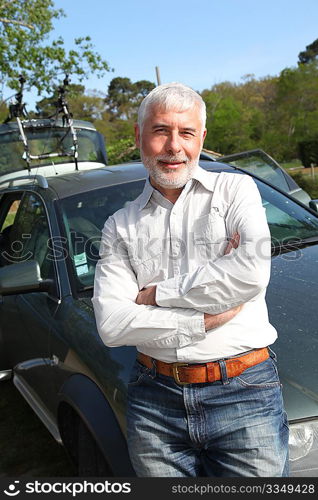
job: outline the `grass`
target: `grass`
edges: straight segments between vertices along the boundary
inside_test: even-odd
[[[1,444],[0,465],[0,477],[14,476],[45,477],[71,477],[77,475],[63,447],[57,443],[13,385],[11,381],[6,381],[0,383],[0,440]]]
[[[291,169],[300,168],[302,167],[302,164],[300,160],[299,159],[295,159],[287,162],[281,162],[280,165],[287,170]]]

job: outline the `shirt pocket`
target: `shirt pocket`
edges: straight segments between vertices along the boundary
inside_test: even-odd
[[[194,220],[193,229],[193,236],[194,246],[200,256],[210,259],[214,259],[224,255],[227,244],[227,234],[224,214],[216,207],[213,207],[210,213],[197,218]]]

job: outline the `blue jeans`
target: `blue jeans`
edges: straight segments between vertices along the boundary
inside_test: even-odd
[[[275,477],[288,476],[288,427],[275,360],[271,356],[268,360],[247,369],[239,376],[227,379],[225,365],[222,361],[223,380],[212,383],[179,385],[170,377],[155,373],[155,369],[150,370],[136,361],[131,375],[128,392],[127,432],[130,457],[137,476],[146,477],[206,476],[211,477]]]

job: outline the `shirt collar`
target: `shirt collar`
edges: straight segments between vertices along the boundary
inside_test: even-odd
[[[209,191],[213,192],[215,185],[217,175],[211,175],[211,173],[205,170],[199,166],[195,170],[192,178],[187,184],[193,185],[193,180],[197,181],[201,184]],[[144,188],[139,198],[139,210],[144,209],[151,197],[154,191],[154,187],[150,184],[149,177],[148,177],[145,184]]]
[[[146,206],[150,199],[154,190],[153,186],[150,184],[149,177],[146,180],[144,188],[139,198],[139,210],[142,210]]]
[[[217,178],[217,174],[212,172],[207,171],[201,167],[199,166],[198,166],[194,173],[193,178],[192,176],[193,179],[198,181],[203,187],[212,192],[214,191],[215,185]]]

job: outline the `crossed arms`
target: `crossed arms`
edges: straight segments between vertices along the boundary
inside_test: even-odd
[[[256,185],[249,177],[243,175],[238,184],[235,200],[230,206],[227,216],[228,230],[233,236],[225,254],[217,260],[198,267],[194,272],[181,275],[165,280],[155,287],[139,290],[137,280],[129,261],[127,251],[122,245],[113,252],[112,243],[118,237],[116,225],[116,215],[109,218],[104,227],[100,253],[102,257],[97,264],[96,270],[93,303],[98,331],[104,343],[109,346],[132,345],[143,345],[149,347],[160,347],[181,348],[204,339],[210,329],[217,328],[234,317],[240,310],[244,303],[254,298],[266,288],[270,273],[270,243],[269,232],[264,211]],[[262,248],[257,248],[262,240]]]
[[[205,330],[207,331],[221,326],[235,317],[242,308],[244,304],[241,304],[226,311],[221,313],[214,314],[204,313],[204,320]],[[156,294],[157,286],[152,286],[142,289],[138,294],[136,300],[136,304],[141,305],[146,305],[157,306],[156,298]],[[232,250],[238,248],[239,244],[240,237],[238,233],[235,233],[229,242],[225,250],[224,255],[228,255]]]

